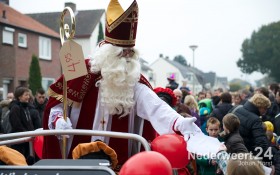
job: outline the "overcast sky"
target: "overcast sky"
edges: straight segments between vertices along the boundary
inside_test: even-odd
[[[193,53],[189,46],[196,45],[199,47],[195,50],[195,67],[205,72],[214,71],[219,76],[226,76],[230,80],[234,78],[240,78],[245,79],[251,82],[262,77],[262,74],[258,73],[251,75],[244,75],[236,65],[236,61],[241,57],[241,44],[245,38],[249,38],[254,30],[257,31],[262,25],[266,25],[280,20],[280,0],[138,0],[139,10],[139,18],[136,45],[140,52],[142,58],[151,63],[158,59],[160,53],[172,59],[177,55],[183,55],[189,64],[193,65]],[[64,2],[75,2],[78,10],[97,9],[106,9],[110,0],[10,0],[10,6],[23,13],[59,12],[63,10],[64,6]],[[125,9],[131,4],[132,0],[118,0]]]

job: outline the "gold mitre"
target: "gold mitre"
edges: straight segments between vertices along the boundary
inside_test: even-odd
[[[136,0],[133,1],[129,8],[125,11],[123,9],[118,1],[119,0],[111,0],[108,6],[106,14],[106,22],[105,41],[107,42],[118,46],[127,47],[133,47],[135,44],[136,35],[138,19],[138,6]]]
[[[106,18],[108,19],[106,19],[108,24],[110,25],[118,18],[124,13],[124,11],[119,2],[117,1],[119,0],[111,0],[111,1],[108,6],[107,11]]]

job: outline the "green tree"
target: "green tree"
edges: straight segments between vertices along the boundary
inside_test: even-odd
[[[38,56],[32,55],[32,60],[30,65],[29,74],[29,89],[31,89],[33,94],[35,95],[37,89],[42,88],[42,83],[41,85],[42,79],[41,72],[38,58],[36,57]]]
[[[237,91],[241,89],[242,89],[242,85],[238,83],[231,83],[229,84],[230,88],[230,91],[233,92]]]
[[[280,63],[280,21],[264,26],[262,26],[257,32],[253,32],[250,39],[245,39],[242,44],[242,48],[241,50],[242,54],[242,58],[237,61],[237,65],[243,73],[247,73],[250,74],[254,72],[254,71],[268,74],[272,78],[279,82],[280,80],[280,71],[279,67]]]
[[[99,30],[98,39],[98,43],[103,40],[104,40],[104,34],[102,24],[100,21],[99,26]]]
[[[187,62],[185,58],[181,55],[178,55],[174,57],[173,61],[175,61],[185,66],[187,66]]]
[[[252,86],[251,85],[250,83],[244,80],[238,78],[234,78],[236,79],[233,79],[229,82],[230,90],[235,91],[235,89],[242,89],[248,87]]]

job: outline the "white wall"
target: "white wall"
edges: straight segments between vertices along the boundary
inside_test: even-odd
[[[84,58],[87,58],[90,53],[90,49],[92,49],[88,46],[90,46],[90,39],[88,38],[83,38],[85,39],[78,38],[80,39],[74,39],[74,41],[75,41],[82,46],[83,54],[84,54]]]
[[[91,38],[85,38],[75,39],[76,42],[81,45],[83,50],[84,56],[85,58],[89,58],[87,57],[92,56],[95,51],[96,45],[97,47],[97,42],[99,31],[99,22],[93,31],[90,37]],[[103,27],[103,32],[105,35],[105,14],[104,12],[100,19],[101,22]]]
[[[167,76],[168,78],[171,73],[175,73],[176,77],[176,81],[179,85],[179,89],[182,85],[182,80],[185,79],[182,75],[178,68],[174,66],[168,62],[163,58],[160,58],[158,59],[149,66],[153,69],[153,70],[155,81],[155,87],[165,87],[168,83]],[[193,91],[193,87],[195,88],[195,91],[194,91],[196,94],[202,90],[202,86],[198,81],[196,77],[197,76],[194,76],[194,80],[195,86],[193,86],[193,78],[192,80],[193,74],[192,72],[187,73],[190,75],[191,79],[187,82],[187,86]]]
[[[181,84],[181,82],[183,78],[179,70],[174,66],[170,64],[164,59],[163,58],[159,58],[153,63],[152,63],[150,67],[153,69],[154,77],[155,87],[165,87],[168,83],[167,76],[168,78],[171,73],[175,73],[176,77],[176,82],[179,83],[179,87]]]

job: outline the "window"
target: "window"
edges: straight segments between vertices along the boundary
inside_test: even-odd
[[[42,86],[45,91],[47,91],[50,85],[54,83],[55,81],[55,79],[51,78],[46,78],[42,77]]]
[[[42,59],[51,60],[51,39],[45,37],[41,37],[40,35],[39,40],[39,57]]]
[[[18,46],[23,47],[25,47],[26,49],[27,45],[27,35],[25,34],[19,33],[18,36]]]
[[[7,27],[4,27],[3,32],[3,34],[2,43],[9,44],[13,45],[13,36],[15,29]]]

